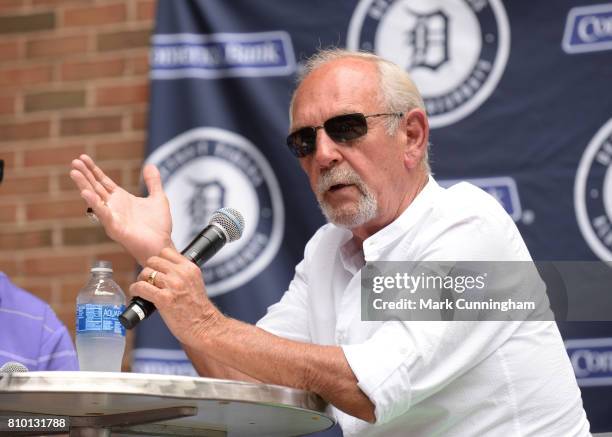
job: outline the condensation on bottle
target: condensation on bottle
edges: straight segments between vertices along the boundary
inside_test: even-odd
[[[124,293],[112,277],[112,262],[99,260],[94,262],[88,282],[80,291],[77,297],[76,314],[76,345],[80,371],[93,371],[120,372],[122,360],[125,348],[125,329],[118,320],[118,316],[124,311],[126,298]]]

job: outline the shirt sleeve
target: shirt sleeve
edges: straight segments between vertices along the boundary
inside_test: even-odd
[[[50,370],[48,371],[59,370],[67,371],[74,370],[79,370],[77,357],[73,343],[69,333],[64,325],[57,318],[52,309],[48,307],[45,313],[43,329],[44,334],[39,353],[38,362],[38,370]]]
[[[358,385],[375,406],[376,424],[386,423],[403,414],[413,405],[439,391],[452,381],[466,372],[497,350],[502,343],[516,330],[520,322],[497,322],[493,321],[481,322],[458,321],[450,322],[406,322],[390,321],[384,323],[368,340],[360,344],[342,345],[342,349],[349,364],[358,381]]]
[[[296,267],[294,276],[287,290],[279,302],[268,307],[266,315],[256,323],[257,326],[271,333],[287,339],[304,342],[311,342],[311,338],[308,323],[308,313],[307,280],[305,270],[305,261],[303,260]]]
[[[376,423],[386,423],[403,414],[410,408],[424,399],[435,394],[493,354],[500,353],[499,349],[516,331],[522,322],[496,321],[392,321],[385,322],[364,342],[342,346],[346,358],[358,381],[359,386],[375,405]],[[487,216],[475,215],[440,226],[440,232],[435,241],[423,250],[420,259],[424,261],[529,260],[529,254],[512,221],[495,201],[487,198],[484,202],[483,208],[491,213]],[[514,275],[513,280],[520,281],[522,277]]]

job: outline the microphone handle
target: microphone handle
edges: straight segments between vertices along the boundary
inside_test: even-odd
[[[226,235],[217,226],[211,224],[201,231],[181,253],[185,257],[200,267],[205,262],[212,258],[226,243]],[[123,314],[119,316],[119,320],[124,327],[131,329],[140,321],[152,314],[156,309],[153,303],[136,295],[131,301],[126,310]],[[128,310],[138,313],[142,316],[140,319],[133,316],[128,319]]]
[[[181,253],[184,256],[191,261],[200,266],[211,258],[223,247],[226,242],[225,234],[215,225],[211,224],[201,231]]]

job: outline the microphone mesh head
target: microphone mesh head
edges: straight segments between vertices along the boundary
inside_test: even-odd
[[[20,363],[16,362],[8,362],[6,363],[0,367],[0,372],[6,373],[27,372],[28,372],[28,368],[24,365]]]
[[[244,219],[241,213],[235,209],[231,208],[222,208],[214,212],[208,224],[216,224],[225,230],[229,242],[235,241],[240,238],[244,229],[245,223]]]

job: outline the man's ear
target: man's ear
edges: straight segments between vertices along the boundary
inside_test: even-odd
[[[420,165],[426,152],[429,139],[429,126],[426,114],[421,108],[414,108],[404,115],[404,119],[401,125],[405,132],[405,141],[406,141],[403,158],[404,158],[404,164],[407,169],[415,169]]]

